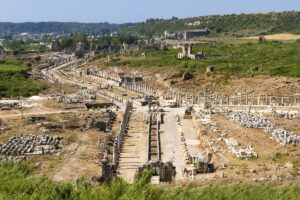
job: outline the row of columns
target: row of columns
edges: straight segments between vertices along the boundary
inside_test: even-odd
[[[132,84],[128,83],[126,83],[122,85],[122,87],[131,91],[135,91],[134,92],[145,94],[143,95],[155,96],[155,90],[151,87],[145,84],[141,83],[136,83]]]
[[[200,95],[194,95],[189,93],[173,92],[174,91],[166,92],[166,90],[163,94],[163,100],[176,100],[179,105],[185,104],[190,105],[201,104],[201,105],[205,102],[210,102],[214,105],[259,105],[257,106],[273,105],[275,104],[284,106],[288,105],[289,106],[295,106],[300,104],[300,96],[284,96],[264,95],[258,94],[256,97],[254,93],[250,95],[248,94],[235,96],[215,95],[217,94],[207,96],[204,94],[203,96],[199,94]]]

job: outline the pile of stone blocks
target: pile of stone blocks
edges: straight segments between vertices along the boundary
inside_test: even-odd
[[[237,141],[235,139],[231,138],[225,138],[224,141],[227,146],[227,147],[231,153],[235,155],[237,157],[242,159],[246,159],[257,158],[258,155],[252,147],[251,145],[247,145],[243,146],[244,145],[239,145]]]
[[[276,127],[273,123],[263,116],[258,114],[243,112],[232,112],[227,115],[227,119],[237,122],[243,126],[249,128],[253,128],[264,129],[264,131],[268,133],[279,143],[284,145],[291,144],[295,144],[293,145],[300,143],[300,136],[296,135],[292,132],[279,128],[276,128]]]
[[[27,135],[23,136],[14,136],[9,139],[6,144],[0,144],[0,154],[10,156],[17,156],[32,155],[36,155],[53,154],[58,152],[62,149],[59,145],[61,140],[62,140],[62,137],[58,137],[56,136],[54,137],[46,135],[41,135],[37,136],[33,135]]]
[[[59,96],[58,98],[58,102],[60,103],[71,104],[75,104],[87,102],[91,102],[96,100],[96,91],[94,90],[86,89],[82,89],[76,93],[68,95]]]

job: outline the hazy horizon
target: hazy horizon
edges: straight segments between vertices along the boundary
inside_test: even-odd
[[[95,0],[87,0],[83,2],[76,0],[66,0],[62,1],[56,0],[48,1],[28,0],[24,1],[18,0],[9,0],[11,1],[1,2],[0,22],[10,22],[14,23],[33,22],[67,22],[96,23],[105,22],[117,24],[128,23],[142,22],[150,18],[158,18],[169,19],[173,16],[183,18],[212,15],[261,13],[291,11],[300,9],[300,2],[296,0],[288,0],[284,1],[278,0],[266,0],[262,2],[261,0],[244,1],[236,0],[229,0],[225,2],[221,2],[218,0],[207,1],[199,0],[187,0],[183,2],[178,0],[167,0],[161,1],[155,0],[143,2],[136,0],[125,1],[117,0],[113,0],[109,2],[103,2]]]

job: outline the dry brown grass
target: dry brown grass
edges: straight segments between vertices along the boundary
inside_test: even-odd
[[[290,40],[296,40],[300,39],[300,35],[298,35],[287,33],[280,33],[282,34],[267,35],[264,37],[268,40],[283,40],[281,41]],[[254,36],[252,37],[248,37],[245,39],[253,39],[258,40],[259,38],[258,36]]]

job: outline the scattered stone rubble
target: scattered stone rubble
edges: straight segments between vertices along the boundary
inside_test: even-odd
[[[195,114],[197,119],[204,125],[208,127],[217,135],[218,139],[212,139],[208,140],[209,147],[213,150],[214,153],[222,153],[223,151],[221,147],[220,146],[220,141],[224,141],[229,151],[235,156],[241,159],[257,158],[257,154],[255,151],[251,146],[252,145],[239,145],[237,141],[235,139],[231,138],[226,138],[227,132],[226,130],[220,130],[216,123],[213,122],[211,118],[211,114],[219,111],[207,110],[198,110],[200,111]]]
[[[291,144],[295,144],[293,145],[300,143],[300,136],[295,135],[293,132],[290,132],[280,128],[276,128],[276,126],[270,121],[264,117],[264,116],[252,113],[240,112],[231,112],[231,113],[227,115],[227,119],[233,121],[237,122],[243,126],[249,128],[255,128],[264,129],[264,131],[268,133],[279,143],[284,145]]]
[[[41,128],[40,129],[43,133],[51,131],[52,132],[60,132],[64,130],[72,130],[87,131],[87,130],[95,128],[101,131],[107,132],[110,131],[114,120],[116,119],[116,115],[114,111],[109,109],[103,109],[99,112],[95,113],[76,113],[62,114],[61,118],[63,123],[64,124],[60,123],[53,124],[49,122],[44,122],[40,124]]]
[[[280,113],[275,111],[277,110],[273,111],[272,112],[272,116],[276,117],[277,118],[282,118],[290,120],[296,119],[300,119],[300,114],[299,110],[296,114],[296,112],[294,112]]]
[[[188,164],[191,162],[191,157],[188,150],[187,146],[186,141],[182,127],[182,125],[180,121],[180,118],[177,114],[176,118],[177,116],[177,123],[178,131],[180,135],[182,148],[183,148],[183,152],[185,163]]]
[[[106,91],[99,90],[98,93],[113,100],[114,101],[115,101],[119,102],[124,103],[125,99],[121,96],[116,95]]]
[[[86,118],[85,119],[84,124],[85,124],[87,129],[94,128],[96,128],[100,130],[101,131],[105,131],[107,132],[111,130],[111,127],[113,122],[116,118],[116,114],[112,111],[108,109],[104,112],[102,112],[99,114],[89,116]]]
[[[58,97],[58,102],[60,103],[71,104],[82,103],[86,102],[95,101],[96,99],[96,91],[94,90],[86,89],[82,89],[76,93],[68,95],[63,95]]]
[[[210,148],[212,149],[213,153],[222,153],[224,152],[219,143],[220,143],[222,139],[221,138],[225,136],[227,134],[226,131],[219,130],[219,129],[216,124],[216,123],[213,122],[211,118],[211,111],[205,110],[200,109],[198,112],[193,112],[193,114],[195,117],[194,119],[196,124],[200,123],[209,128],[218,136],[218,138],[217,140],[213,139],[207,139],[207,142]]]
[[[62,140],[62,137],[43,135],[36,136],[34,135],[27,135],[23,136],[14,136],[9,139],[6,144],[0,144],[0,154],[10,156],[15,156],[34,155],[53,154],[59,152],[62,148],[58,145],[60,144],[60,140]]]
[[[15,163],[25,161],[26,159],[26,157],[24,156],[0,156],[0,162],[11,162]]]
[[[252,147],[251,145],[247,145],[243,146],[239,145],[237,141],[235,139],[231,138],[225,138],[224,141],[227,146],[229,150],[232,154],[237,155],[235,156],[242,159],[257,158],[258,156],[258,155]]]
[[[64,114],[62,115],[62,119],[66,121],[75,120],[83,119],[84,115],[80,113],[67,113],[69,114]]]

